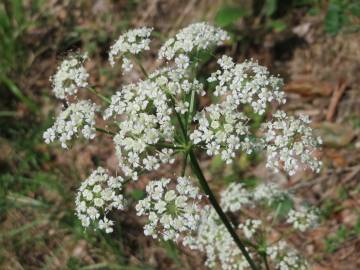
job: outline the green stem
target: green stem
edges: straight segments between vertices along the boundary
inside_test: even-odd
[[[263,257],[264,261],[266,269],[266,270],[270,270],[270,268],[267,258],[267,254],[265,253],[264,252]]]
[[[195,90],[193,89],[192,88],[191,93],[189,107],[188,112],[186,116],[186,124],[185,122],[186,128],[186,132],[188,128],[190,123],[191,123],[195,106]]]
[[[150,146],[162,148],[167,148],[171,149],[180,150],[184,148],[182,146],[178,146],[170,144],[164,143],[157,143],[155,144],[147,144]]]
[[[109,135],[114,136],[116,135],[116,133],[109,131],[99,127],[95,127],[96,131],[98,131]]]
[[[188,153],[185,153],[184,160],[182,165],[183,165],[181,173],[181,176],[184,177],[186,170],[187,163],[188,157]]]
[[[111,100],[107,97],[99,93],[96,89],[90,87],[86,88],[91,92],[93,93],[100,98],[105,102],[109,104],[111,104]]]
[[[136,56],[134,57],[135,61],[140,68],[145,77],[147,78],[149,77],[147,72],[144,67],[141,63],[141,62],[138,56]]]
[[[252,270],[258,270],[258,268],[255,264],[247,250],[245,246],[240,239],[236,233],[234,229],[229,220],[218,203],[216,198],[209,186],[204,176],[196,158],[192,150],[190,148],[189,153],[190,161],[193,171],[197,177],[202,188],[206,195],[207,195],[210,202],[219,216],[221,220],[225,226],[235,242],[249,264]]]

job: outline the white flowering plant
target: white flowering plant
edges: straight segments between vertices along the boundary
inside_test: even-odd
[[[308,263],[292,248],[285,241],[285,234],[276,239],[270,238],[278,222],[282,222],[292,230],[303,232],[316,224],[318,219],[314,209],[295,206],[284,219],[279,218],[271,205],[293,195],[274,182],[266,182],[251,188],[241,183],[232,183],[222,192],[219,201],[210,187],[198,162],[198,156],[202,153],[212,157],[219,156],[225,163],[231,163],[240,152],[249,154],[263,151],[267,157],[266,167],[277,173],[281,172],[292,175],[301,168],[307,167],[318,173],[322,163],[313,155],[321,140],[313,136],[309,118],[303,115],[297,118],[282,111],[271,112],[268,105],[285,103],[282,78],[271,75],[268,69],[251,60],[236,64],[231,57],[224,55],[218,58],[218,69],[208,74],[205,81],[200,78],[199,71],[202,64],[200,55],[206,53],[212,58],[215,47],[224,45],[230,36],[223,30],[202,22],[190,25],[165,42],[158,52],[158,68],[149,73],[142,64],[143,52],[150,49],[152,28],[145,27],[131,30],[121,35],[108,52],[111,67],[120,62],[124,73],[132,70],[137,66],[142,73],[142,79],[123,86],[111,96],[107,96],[98,89],[91,87],[88,81],[89,75],[84,65],[88,55],[73,56],[63,61],[52,79],[54,96],[68,104],[53,124],[44,134],[46,144],[58,140],[64,148],[70,147],[79,135],[88,140],[94,140],[98,131],[112,137],[119,168],[122,176],[111,177],[106,169],[99,167],[80,186],[76,199],[76,212],[84,227],[90,227],[112,233],[114,224],[110,214],[127,208],[126,184],[131,181],[137,181],[142,174],[158,169],[164,164],[171,164],[178,160],[182,161],[182,169],[175,181],[170,178],[153,179],[146,187],[146,196],[135,205],[137,215],[146,217],[148,221],[144,226],[144,234],[157,239],[172,240],[179,244],[205,253],[207,258],[205,263],[209,268],[230,270],[235,269],[308,269]],[[251,127],[251,119],[243,108],[250,108],[254,114],[267,115],[271,118],[255,131]],[[77,93],[81,91],[86,91],[97,96],[103,104],[97,104],[91,100],[78,100]],[[205,95],[214,103],[200,108],[199,99]],[[106,121],[105,127],[100,127],[97,123]],[[236,217],[236,221],[229,220],[229,216]]]

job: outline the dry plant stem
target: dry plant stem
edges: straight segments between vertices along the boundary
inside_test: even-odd
[[[217,201],[215,196],[209,186],[204,176],[196,158],[192,150],[190,148],[189,153],[190,161],[193,171],[197,177],[202,188],[206,195],[207,195],[210,202],[219,216],[221,220],[225,226],[242,253],[249,264],[252,270],[257,270],[259,269],[255,264],[247,250],[245,246],[240,239],[236,233],[233,227],[228,219]]]

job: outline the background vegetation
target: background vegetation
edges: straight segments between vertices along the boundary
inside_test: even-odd
[[[116,163],[111,144],[105,137],[100,147],[79,144],[67,153],[58,148],[45,146],[41,134],[52,123],[58,102],[51,96],[49,76],[55,72],[58,62],[70,51],[87,50],[93,60],[87,66],[92,75],[92,82],[108,94],[122,84],[140,76],[136,73],[122,79],[119,70],[110,70],[106,54],[110,44],[122,32],[130,27],[146,25],[154,27],[160,40],[165,39],[164,33],[174,34],[177,30],[191,22],[206,20],[225,28],[232,34],[233,40],[226,48],[227,52],[239,61],[252,57],[287,79],[285,88],[289,100],[284,109],[296,114],[302,112],[311,115],[316,130],[325,141],[322,157],[325,165],[321,175],[301,173],[290,179],[282,179],[286,185],[321,209],[322,217],[321,227],[310,233],[297,235],[291,242],[314,264],[314,269],[360,269],[360,93],[360,81],[358,74],[360,67],[360,6],[357,0],[294,0],[290,1],[272,0],[214,1],[136,0],[126,1],[96,0],[92,1],[20,0],[1,0],[0,5],[0,269],[204,269],[202,255],[179,249],[172,243],[157,243],[143,236],[141,220],[136,219],[134,212],[130,210],[117,216],[119,226],[113,235],[84,230],[74,215],[74,197],[81,181],[95,165],[101,164],[115,170]],[[219,159],[211,162],[204,157],[202,164],[215,188],[233,181],[244,181],[248,183],[271,177],[264,168],[263,157],[240,155],[233,166],[225,166]],[[132,187],[134,200],[142,196],[140,189],[153,174],[145,177]],[[155,55],[146,64],[149,69],[154,66]],[[160,46],[157,42],[153,42],[154,49]],[[263,119],[256,118],[259,125]],[[278,205],[283,210],[287,205]]]

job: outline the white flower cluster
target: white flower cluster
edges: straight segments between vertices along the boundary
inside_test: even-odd
[[[314,138],[312,130],[309,126],[310,122],[309,117],[305,116],[301,116],[298,118],[291,116],[287,116],[285,112],[281,111],[278,111],[273,114],[273,120],[264,124],[262,128],[264,131],[264,146],[267,152],[267,167],[273,169],[276,173],[281,169],[285,170],[290,175],[294,175],[299,167],[300,163],[306,166],[319,173],[322,162],[313,156],[313,153],[321,142],[321,138]]]
[[[154,238],[161,238],[165,240],[172,240],[176,241],[181,240],[193,231],[197,229],[199,223],[201,210],[199,203],[201,197],[197,188],[193,186],[189,178],[183,177],[178,177],[175,189],[170,189],[169,187],[171,180],[166,178],[156,181],[152,181],[146,186],[147,197],[139,202],[136,206],[137,213],[139,216],[146,215],[148,216],[149,221],[144,227],[144,231],[145,235],[150,235]]]
[[[251,200],[251,196],[250,192],[246,189],[245,188],[243,184],[239,183],[234,183],[234,182],[227,186],[227,187],[221,194],[221,206],[225,212],[235,212],[241,209],[243,207],[241,206],[252,204]]]
[[[77,103],[73,103],[69,105],[70,106],[60,113],[52,127],[49,128],[44,132],[43,137],[47,144],[56,140],[59,139],[63,148],[67,148],[67,142],[75,136],[81,131],[84,138],[89,139],[93,139],[95,136],[95,113],[98,109],[96,105],[90,101],[84,100]]]
[[[108,171],[99,166],[80,186],[76,199],[76,213],[81,221],[83,226],[86,227],[93,225],[97,228],[106,231],[106,233],[112,233],[114,222],[108,218],[107,214],[112,210],[118,209],[122,211],[125,207],[125,201],[122,194],[123,183],[124,181],[122,177],[113,177],[108,175]]]
[[[168,39],[163,46],[159,49],[159,59],[164,59],[169,60],[173,59],[175,55],[184,53],[188,54],[194,51],[194,50],[205,49],[223,44],[224,41],[229,39],[229,36],[226,31],[223,30],[210,25],[204,22],[192,24],[185,28],[179,31],[174,38]]]
[[[280,103],[285,103],[284,92],[282,91],[283,81],[278,77],[272,76],[266,67],[260,65],[256,62],[249,60],[239,64],[235,64],[230,57],[225,55],[217,61],[218,62],[222,70],[218,70],[211,75],[208,79],[209,82],[216,82],[216,84],[214,95],[217,96],[227,95],[226,99],[236,105],[245,104],[249,104],[256,113],[264,115],[268,102],[276,101]]]
[[[245,115],[244,108],[251,107],[252,112],[263,115],[271,102],[284,103],[283,80],[271,75],[267,68],[252,60],[237,64],[225,54],[218,62],[220,68],[207,79],[208,84],[215,87],[214,94],[219,101],[196,112],[197,96],[205,95],[204,86],[196,77],[198,64],[197,53],[224,43],[229,37],[225,31],[205,23],[195,23],[181,30],[174,38],[170,38],[160,49],[158,56],[166,62],[164,67],[149,73],[140,65],[146,79],[124,86],[111,97],[110,103],[103,113],[103,118],[115,129],[107,134],[112,135],[119,166],[127,179],[136,181],[141,173],[158,169],[162,164],[174,162],[176,153],[190,153],[187,151],[205,150],[209,156],[219,155],[228,165],[240,150],[249,154],[255,149],[266,150],[268,157],[266,166],[276,171],[284,170],[292,176],[302,163],[319,172],[321,163],[312,155],[320,140],[313,137],[309,118],[302,116],[298,119],[279,111],[273,115],[274,119],[264,124],[259,133],[252,134],[249,123],[251,119]],[[174,185],[168,177],[149,182],[146,188],[147,196],[136,204],[137,215],[146,216],[148,220],[144,227],[144,235],[175,241],[207,254],[206,265],[212,268],[227,270],[249,269],[248,262],[214,209],[208,206],[202,207],[199,191],[187,177],[179,177]],[[66,100],[69,107],[62,111],[52,127],[43,134],[45,142],[49,143],[57,139],[61,142],[62,147],[66,148],[69,141],[80,134],[87,139],[94,139],[96,129],[95,117],[98,107],[93,102],[85,100],[70,104],[67,98],[76,94],[79,88],[88,87],[88,74],[83,65],[87,56],[77,56],[64,61],[52,78],[55,97]],[[124,209],[123,186],[125,182],[123,178],[109,176],[106,170],[100,167],[82,183],[76,198],[76,212],[84,227],[94,226],[109,233],[113,231],[114,223],[109,217],[111,211]],[[267,224],[272,217],[268,215],[261,221],[247,214],[257,206],[269,211],[274,203],[288,196],[278,185],[271,183],[259,185],[255,188],[248,188],[242,183],[231,183],[221,194],[220,205],[225,212],[247,216],[233,227],[247,241],[262,242],[270,229]],[[109,54],[109,61],[112,66],[121,59],[124,72],[133,69],[132,55],[138,56],[142,51],[149,50],[151,28],[143,27],[126,32],[112,45]],[[267,252],[275,269],[286,270],[305,270],[307,265],[294,250],[288,248],[285,242],[279,242],[267,248]],[[287,220],[294,228],[304,231],[316,223],[317,216],[314,211],[290,210]],[[251,244],[248,251],[255,262],[260,258]],[[260,133],[265,138],[257,138]],[[257,237],[261,229],[261,237]],[[105,96],[102,100],[109,101]]]
[[[153,29],[153,28],[142,27],[142,28],[133,29],[128,31],[120,36],[116,42],[111,46],[109,53],[109,61],[112,67],[115,65],[115,60],[122,57],[122,67],[124,71],[129,71],[132,69],[133,65],[128,57],[129,53],[135,55],[140,53],[141,51],[150,49],[149,46],[150,40],[149,38]]]
[[[160,89],[155,81],[147,80],[135,84],[131,84],[124,87],[111,98],[111,104],[104,114],[104,118],[107,119],[114,115],[122,115],[124,119],[119,123],[119,132],[114,138],[114,142],[116,146],[116,153],[119,160],[119,164],[126,175],[136,180],[138,176],[137,170],[145,169],[150,170],[159,168],[160,164],[174,161],[171,157],[172,149],[165,149],[159,152],[154,146],[158,142],[163,141],[172,142],[174,129],[171,122],[171,116],[172,110],[168,103],[168,99],[165,93]]]
[[[263,183],[259,185],[258,185],[253,192],[253,197],[255,201],[260,202],[264,202],[269,205],[275,200],[283,197],[287,195],[287,192],[286,192],[280,188],[280,186],[274,183]]]
[[[177,97],[175,102],[180,102],[183,97],[193,91],[197,94],[204,96],[205,92],[203,88],[203,84],[199,82],[196,78],[191,78],[188,73],[185,66],[180,65],[175,67],[176,68],[170,67],[166,67],[155,71],[149,75],[149,79],[155,82],[160,89],[167,94],[169,94],[174,97]]]
[[[298,255],[296,251],[288,246],[285,241],[279,241],[279,242],[267,248],[267,254],[274,263],[275,261],[275,268],[279,270],[306,270],[310,269],[310,267],[308,263],[302,258]]]
[[[205,253],[206,257],[205,265],[210,268],[228,270],[239,270],[248,269],[249,265],[236,245],[230,234],[222,223],[214,209],[209,207],[205,207],[202,212],[201,222],[196,236],[187,238],[184,244],[189,246],[191,249],[195,249]]]
[[[84,62],[87,58],[87,54],[83,55],[78,55],[72,56],[62,62],[54,76],[49,79],[52,83],[52,90],[57,98],[61,99],[65,99],[69,96],[76,94],[79,88],[83,88],[88,86],[88,82],[87,82],[89,75],[83,65]]]
[[[315,210],[311,209],[301,209],[297,211],[292,209],[288,214],[288,217],[287,222],[292,224],[294,228],[302,232],[303,232],[317,224],[319,218]]]
[[[242,183],[231,183],[221,194],[221,206],[225,212],[236,212],[242,209],[243,207],[252,208],[257,204],[262,205],[271,205],[276,200],[281,200],[290,195],[278,185],[274,183],[262,183],[252,190],[246,189]],[[287,223],[291,223],[295,229],[297,229],[303,232],[308,229],[317,225],[318,217],[317,210],[301,208],[298,210],[291,209],[288,214]],[[247,226],[246,222],[243,226]]]
[[[196,144],[204,143],[207,154],[211,156],[220,154],[222,159],[227,163],[231,163],[237,151],[241,149],[251,154],[252,149],[252,145],[248,136],[249,134],[249,129],[247,124],[248,118],[242,113],[235,110],[228,102],[226,102],[219,104],[213,104],[207,107],[195,116],[194,120],[198,121],[199,125],[190,135],[190,139]]]
[[[150,74],[148,79],[137,83],[125,86],[112,97],[110,106],[105,110],[104,117],[105,120],[115,116],[115,119],[120,118],[118,134],[114,137],[114,141],[119,164],[125,174],[137,181],[138,175],[138,171],[143,170],[149,171],[159,168],[160,164],[174,162],[172,149],[163,149],[159,152],[156,147],[157,143],[174,143],[174,132],[175,128],[171,120],[174,111],[172,107],[171,100],[168,95],[175,96],[181,96],[188,93],[192,90],[198,93],[203,93],[202,84],[195,80],[191,82],[186,78],[184,73],[178,69],[163,69]],[[188,107],[180,101],[175,104],[175,109],[182,113],[186,112]]]
[[[261,220],[253,219],[248,219],[243,223],[239,224],[239,229],[241,229],[246,238],[250,239],[251,238],[252,238],[255,233],[261,225],[262,223],[262,221]]]
[[[222,191],[221,196],[221,206],[225,212],[235,212],[240,210],[244,207],[254,207],[256,203],[260,204],[265,203],[269,205],[275,200],[280,198],[287,194],[277,184],[273,183],[264,183],[259,185],[253,190],[245,188],[245,186],[241,183],[234,182],[229,185]]]

